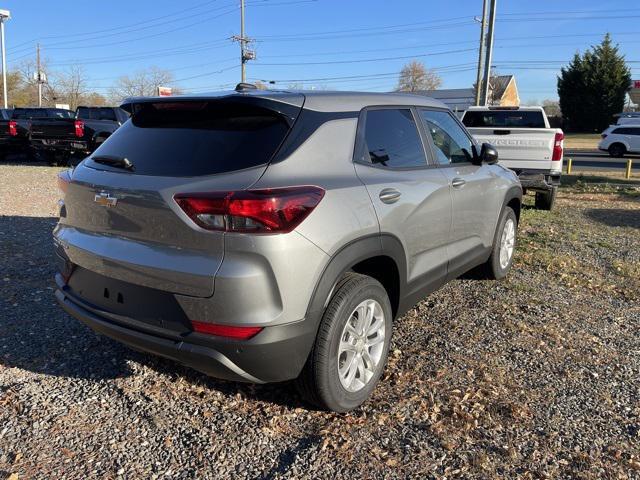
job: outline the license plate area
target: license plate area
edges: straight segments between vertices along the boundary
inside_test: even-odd
[[[179,333],[186,333],[191,331],[191,325],[184,311],[171,293],[129,283],[104,276],[80,267],[76,267],[68,281],[69,293],[98,310],[134,319],[154,327],[164,328]]]

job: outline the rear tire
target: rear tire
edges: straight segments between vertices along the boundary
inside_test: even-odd
[[[558,188],[556,185],[551,188],[552,189],[545,192],[536,192],[535,197],[535,205],[536,209],[550,211],[554,206],[557,194]]]
[[[483,267],[484,278],[498,280],[505,278],[508,274],[512,266],[514,256],[517,242],[517,229],[518,223],[517,218],[513,209],[509,207],[505,207],[499,220],[490,257]]]
[[[609,147],[608,151],[610,156],[616,158],[622,158],[626,152],[626,149],[624,145],[619,143],[614,143]]]
[[[392,310],[386,290],[377,280],[367,276],[348,272],[337,285],[334,293],[324,313],[312,350],[300,376],[297,381],[299,391],[306,400],[322,408],[339,412],[347,412],[358,407],[368,399],[380,378],[386,363],[392,328]]]

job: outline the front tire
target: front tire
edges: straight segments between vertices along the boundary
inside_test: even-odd
[[[377,280],[367,276],[350,272],[337,284],[335,292],[324,313],[313,348],[298,381],[299,390],[305,399],[322,408],[338,412],[347,412],[358,407],[368,399],[380,378],[386,363],[390,341],[392,325],[392,310],[387,292]]]
[[[513,209],[506,206],[501,215],[495,235],[491,254],[484,266],[485,277],[489,279],[499,280],[505,278],[511,269],[516,248],[518,220]]]
[[[535,197],[535,205],[536,209],[551,211],[554,205],[557,196],[558,186],[553,186],[550,190],[543,192],[536,192]]]

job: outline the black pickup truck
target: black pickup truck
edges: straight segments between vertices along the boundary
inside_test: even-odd
[[[30,140],[32,148],[50,164],[66,164],[72,156],[78,155],[85,156],[90,154],[122,124],[128,119],[128,114],[123,110],[117,107],[78,107],[74,115],[70,118],[35,118],[31,121]]]
[[[4,158],[8,154],[16,154],[29,153],[29,136],[32,119],[37,118],[46,118],[53,119],[72,118],[75,113],[69,110],[54,108],[28,108],[0,109],[0,158]]]

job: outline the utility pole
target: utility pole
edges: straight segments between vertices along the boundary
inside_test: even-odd
[[[494,32],[496,13],[496,6],[497,0],[491,0],[491,4],[488,29],[487,37],[486,54],[484,69],[484,78],[482,87],[483,91],[482,98],[482,105],[487,105],[489,93],[492,57],[493,50]]]
[[[4,109],[8,108],[7,76],[6,61],[5,29],[4,23],[11,18],[9,10],[0,10],[0,37],[1,45],[2,67],[3,96],[4,104]]]
[[[246,78],[245,53],[245,4],[244,0],[241,0],[241,32],[240,36],[241,56],[241,81],[245,82]]]
[[[38,87],[38,106],[42,108],[42,81],[40,57],[40,45],[41,44],[37,43],[36,60],[36,79]]]
[[[232,40],[239,41],[241,53],[241,82],[246,82],[246,61],[253,60],[256,58],[255,52],[249,49],[248,45],[251,41],[251,39],[245,36],[245,0],[240,0],[241,24],[241,31],[239,36],[235,35],[231,37]]]
[[[481,94],[482,88],[482,74],[483,70],[482,65],[484,54],[485,39],[486,29],[486,20],[488,5],[488,0],[483,0],[483,7],[480,30],[480,36],[479,51],[476,82],[475,101],[476,106],[480,105]]]

